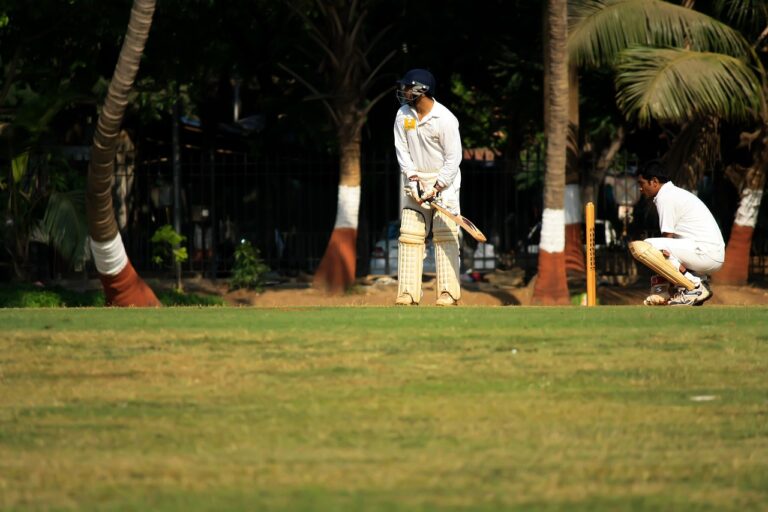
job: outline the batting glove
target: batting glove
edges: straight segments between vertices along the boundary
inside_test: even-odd
[[[433,186],[429,187],[421,196],[421,201],[430,201],[436,198],[439,192],[445,188],[440,182],[436,182]]]

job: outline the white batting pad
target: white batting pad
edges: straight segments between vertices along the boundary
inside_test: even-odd
[[[117,275],[124,269],[128,262],[128,258],[122,240],[119,231],[113,240],[105,242],[99,242],[89,239],[95,265],[99,273],[103,275]]]
[[[459,301],[461,293],[459,280],[460,260],[459,255],[458,226],[440,212],[436,212],[433,218],[433,225],[432,230],[434,243],[437,274],[436,291],[438,299],[443,292],[449,293],[454,300]]]
[[[421,296],[421,291],[423,264],[425,252],[426,224],[423,213],[404,207],[401,214],[401,219],[398,258],[398,303],[408,295],[413,303],[419,303]]]
[[[673,284],[684,287],[689,290],[693,290],[696,286],[679,271],[679,261],[677,260],[673,263],[664,256],[661,251],[648,242],[637,240],[629,243],[630,252],[635,259],[668,280]]]

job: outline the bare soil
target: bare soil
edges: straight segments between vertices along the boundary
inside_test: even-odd
[[[213,281],[201,278],[185,279],[185,290],[189,292],[222,296],[227,304],[234,306],[280,307],[331,306],[393,306],[398,284],[391,277],[373,276],[361,277],[350,291],[342,295],[329,295],[311,287],[309,275],[266,286],[262,292],[242,289],[230,291],[225,280]],[[530,305],[535,280],[524,286],[511,286],[505,283],[477,282],[462,283],[462,296],[460,304],[466,306],[499,306]],[[768,283],[740,286],[728,286],[715,283],[712,287],[714,294],[708,305],[768,305]],[[604,305],[639,305],[648,293],[648,286],[639,282],[628,286],[602,284],[598,285],[598,303]],[[434,278],[429,276],[424,279],[422,306],[434,307]],[[584,293],[583,283],[576,281],[570,283],[569,288],[572,295]]]

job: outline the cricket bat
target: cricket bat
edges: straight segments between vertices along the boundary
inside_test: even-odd
[[[466,231],[472,237],[479,242],[486,242],[487,238],[477,226],[465,217],[453,213],[441,203],[437,197],[426,202],[433,208],[439,211]]]

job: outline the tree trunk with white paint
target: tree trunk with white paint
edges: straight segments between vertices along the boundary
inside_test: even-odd
[[[360,157],[362,128],[372,107],[392,91],[390,85],[372,98],[367,95],[384,64],[396,55],[396,50],[392,50],[375,66],[371,66],[368,61],[369,53],[375,43],[369,44],[364,21],[367,16],[367,4],[354,0],[350,2],[327,2],[316,0],[310,3],[317,8],[317,17],[309,16],[303,5],[288,2],[296,14],[300,16],[309,30],[311,37],[319,46],[324,56],[320,65],[331,89],[324,94],[309,81],[286,67],[281,66],[309,88],[315,97],[324,97],[323,101],[337,130],[340,153],[340,176],[338,192],[338,205],[335,225],[327,248],[314,276],[314,286],[327,292],[342,293],[354,283],[356,267],[356,248],[361,177]],[[388,27],[372,37],[375,42]]]
[[[128,100],[139,66],[151,25],[155,6],[155,0],[134,0],[127,32],[103,106],[99,115],[93,142],[87,181],[86,204],[88,227],[94,261],[104,290],[107,306],[161,306],[159,300],[133,268],[127,256],[118,228],[112,198],[117,144],[121,126]]]
[[[741,187],[739,204],[725,252],[725,263],[718,273],[712,279],[718,283],[734,285],[744,285],[748,282],[752,240],[764,191],[768,169],[768,132],[764,128],[760,142],[762,146],[755,154],[752,167],[746,170]]]
[[[584,242],[582,234],[583,212],[583,207],[581,199],[581,189],[578,183],[566,185],[565,194],[565,213],[564,217],[565,229],[565,264],[567,273],[584,274],[586,269],[584,246]]]
[[[564,305],[570,303],[566,275],[564,246],[565,248],[565,175],[567,152],[568,106],[568,64],[566,47],[567,29],[567,0],[549,0],[548,18],[548,46],[549,64],[545,72],[549,74],[549,88],[547,92],[547,101],[549,105],[549,117],[547,125],[547,166],[545,178],[544,205],[539,253],[538,270],[532,300],[533,304],[548,305]]]
[[[580,166],[579,119],[579,81],[577,66],[569,65],[569,94],[568,117],[569,115],[567,142],[565,205],[565,261],[566,271],[568,275],[574,274],[578,277],[584,277],[586,266],[586,261],[582,236],[583,213],[580,183],[582,179]]]
[[[335,294],[342,293],[354,283],[356,268],[356,244],[360,201],[361,167],[360,161],[361,147],[361,124],[351,119],[348,124],[343,124],[339,129],[340,151],[341,156],[340,167],[340,180],[338,189],[336,221],[327,248],[314,276],[313,285],[317,288],[326,292]]]

